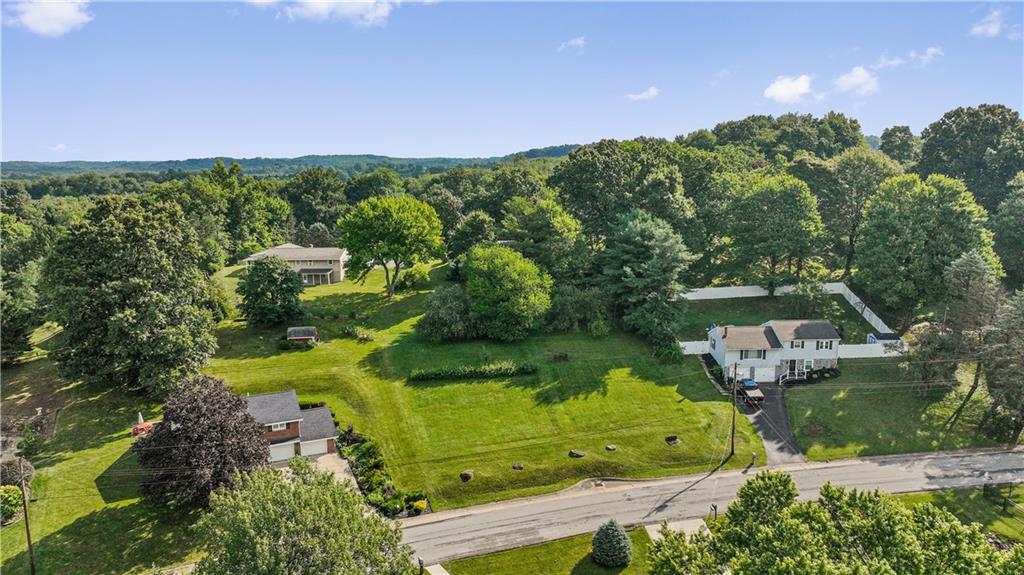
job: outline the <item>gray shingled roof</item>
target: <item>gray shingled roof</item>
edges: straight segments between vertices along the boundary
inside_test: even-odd
[[[301,410],[302,420],[300,427],[300,441],[304,442],[323,439],[334,438],[338,435],[330,410],[326,407],[319,407]]]
[[[814,340],[841,339],[839,333],[828,320],[773,320],[769,322],[779,339],[783,341],[800,340]]]
[[[781,344],[769,327],[765,326],[721,326],[717,328],[728,350],[755,350],[780,348]]]
[[[310,338],[317,337],[317,328],[312,326],[300,326],[296,327],[290,327],[287,329],[286,336],[288,339],[295,338]]]
[[[246,397],[248,411],[258,422],[264,425],[283,422],[301,420],[303,416],[300,410],[295,390],[287,391],[270,393],[250,396]]]
[[[268,256],[276,256],[289,261],[302,260],[340,260],[347,259],[347,252],[343,249],[335,247],[303,247],[292,244],[284,244],[252,254],[242,261],[253,261],[260,258]]]

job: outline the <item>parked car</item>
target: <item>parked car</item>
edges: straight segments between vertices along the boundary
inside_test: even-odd
[[[739,389],[739,393],[745,402],[756,408],[760,406],[764,401],[765,396],[755,381],[751,379],[740,380]]]

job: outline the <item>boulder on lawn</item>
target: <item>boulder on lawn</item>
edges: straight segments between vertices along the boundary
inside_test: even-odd
[[[523,468],[524,468],[522,463],[517,462],[512,464],[512,469],[517,470],[523,470]]]
[[[670,445],[676,445],[680,443],[679,439],[677,435],[669,435],[665,437],[665,442]]]
[[[572,458],[582,458],[586,456],[585,452],[575,449],[573,449],[569,451],[569,457]]]
[[[615,451],[617,450],[617,446],[614,444],[608,444],[610,445],[606,445],[606,450],[612,452],[610,451]]]
[[[474,474],[474,470],[466,470],[459,474],[460,478],[463,482],[467,482],[473,478]]]

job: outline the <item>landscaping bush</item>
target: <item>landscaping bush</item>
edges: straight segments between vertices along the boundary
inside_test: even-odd
[[[627,533],[614,519],[610,520],[599,528],[595,534],[592,543],[592,557],[595,563],[602,566],[614,568],[627,566],[632,558],[632,545]]]
[[[416,325],[416,332],[426,339],[437,342],[473,339],[480,335],[480,329],[477,323],[470,318],[470,306],[468,297],[461,286],[443,286],[438,288],[427,297],[425,304],[426,312]]]
[[[518,363],[511,361],[502,361],[478,366],[465,365],[445,367],[433,369],[414,369],[408,377],[408,381],[425,381],[459,379],[471,379],[490,378],[511,377],[536,373],[538,368],[533,363]]]
[[[550,307],[550,290],[552,283],[550,276],[538,268],[536,264],[510,248],[499,246],[476,246],[467,253],[461,267],[461,272],[465,279],[465,292],[468,298],[471,315],[480,325],[484,335],[490,338],[503,341],[515,341],[523,339],[541,322]]]
[[[27,457],[32,457],[36,455],[41,451],[44,441],[43,436],[33,429],[28,425],[26,425],[21,439],[16,446],[22,456]]]
[[[362,442],[351,445],[344,450],[344,455],[349,461],[358,485],[365,495],[367,503],[388,517],[394,517],[418,501],[427,498],[421,493],[405,494],[395,488],[386,468],[379,445],[371,439],[366,439]],[[423,509],[427,508],[424,502]]]
[[[427,284],[429,281],[429,274],[430,268],[426,264],[418,263],[410,268],[401,272],[396,284],[396,290],[407,290]]]
[[[363,327],[357,326],[354,330],[354,335],[359,343],[367,343],[373,341],[374,339],[373,333],[369,330]]]
[[[5,485],[0,488],[0,516],[4,522],[10,520],[17,512],[21,505],[21,498],[20,489],[11,485]]]
[[[8,486],[20,486],[22,479],[26,485],[30,484],[34,475],[34,467],[28,460],[22,457],[17,457],[0,463],[0,484]]]
[[[595,288],[581,289],[571,285],[559,285],[552,290],[551,301],[551,307],[548,312],[547,323],[551,330],[562,332],[566,332],[584,329],[592,330],[592,326],[596,323],[603,323],[606,328],[610,320],[609,305],[606,297],[601,291]]]

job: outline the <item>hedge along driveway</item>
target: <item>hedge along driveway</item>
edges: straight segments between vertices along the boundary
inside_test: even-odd
[[[324,342],[311,351],[278,351],[275,344],[281,330],[252,330],[237,322],[225,322],[218,330],[220,350],[206,371],[224,379],[242,394],[295,388],[303,401],[326,401],[343,426],[349,423],[379,440],[395,482],[404,490],[425,490],[435,510],[551,491],[591,476],[651,477],[700,471],[715,467],[727,449],[731,405],[713,390],[694,357],[681,364],[664,364],[653,358],[646,343],[619,332],[600,339],[584,334],[538,335],[516,344],[478,341],[439,345],[421,340],[412,332],[429,289],[400,295],[390,302],[383,297],[381,274],[372,274],[365,286],[350,282],[308,289],[304,296],[311,308],[333,319],[302,319],[302,323],[317,325]],[[486,364],[504,360],[535,363],[539,370],[533,375],[507,378],[410,382],[405,379],[413,369]],[[351,310],[362,316],[356,321],[374,332],[374,341],[365,344],[339,335]],[[739,418],[738,451],[764,453],[759,439],[744,418]],[[474,470],[474,479],[463,483],[458,476],[462,470]],[[679,435],[680,445],[669,446],[663,440],[669,434]],[[584,450],[585,458],[569,459],[569,449]],[[569,354],[568,362],[552,361],[559,351]],[[523,471],[512,470],[512,463],[523,463]],[[609,443],[618,446],[614,452],[604,450]]]

